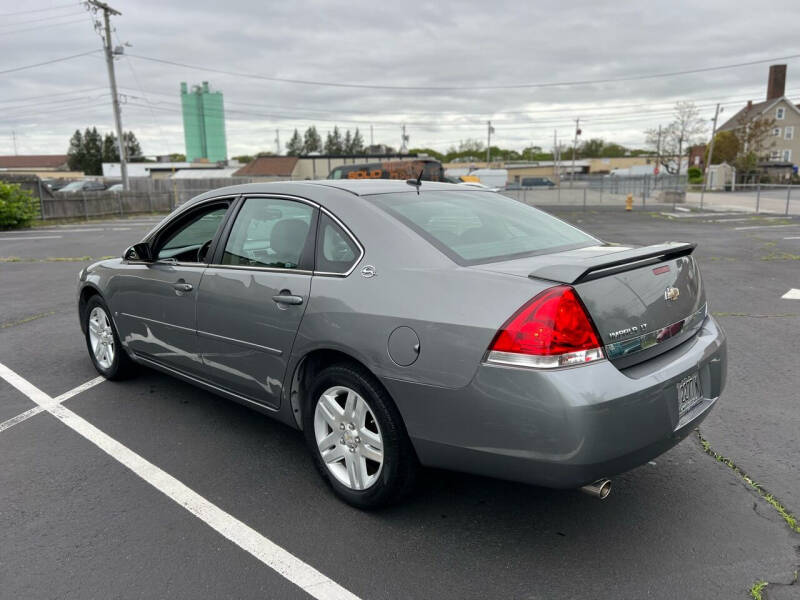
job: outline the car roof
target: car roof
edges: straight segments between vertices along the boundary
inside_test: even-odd
[[[410,192],[416,192],[416,186],[408,183],[404,180],[374,179],[357,180],[353,179],[343,179],[341,180],[316,180],[263,182],[242,184],[214,189],[200,195],[187,202],[184,206],[206,199],[223,195],[243,194],[296,193],[301,196],[304,190],[308,192],[310,187],[321,188],[334,188],[361,197],[381,194]],[[467,191],[481,193],[489,190],[457,184],[426,181],[422,180],[420,191],[438,190]]]

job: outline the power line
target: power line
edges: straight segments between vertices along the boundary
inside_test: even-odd
[[[46,65],[65,61],[99,52],[99,50],[91,50],[91,51],[50,60],[42,62],[9,69],[0,71],[0,75],[15,72]]]
[[[67,91],[20,98],[15,98],[0,100],[0,104],[4,104],[21,102],[29,100],[35,100],[43,98],[50,98],[56,96],[70,95],[88,92],[107,88],[103,87],[94,87],[92,88],[85,88],[77,90]]]
[[[62,22],[45,25],[26,27],[9,31],[0,32],[4,36],[11,35],[27,31],[39,30],[44,29],[55,27],[65,26],[85,21],[83,17],[78,19],[74,19]]]
[[[200,66],[162,59],[133,54],[129,56],[142,60],[208,72],[216,73],[245,78],[257,79],[281,83],[315,86],[346,88],[403,91],[452,91],[524,89],[587,85],[664,78],[749,66],[777,61],[800,58],[800,54],[694,69],[679,71],[601,79],[502,85],[478,86],[407,86],[330,82],[283,78],[251,73],[246,73]]]
[[[72,17],[78,14],[83,14],[83,11],[80,11],[76,13],[71,13],[60,15],[55,15],[34,19],[27,20],[4,24],[4,26],[8,25],[13,26],[46,21],[65,18]],[[78,5],[75,7],[78,8]]]
[[[57,10],[68,7],[80,6],[80,2],[69,2],[71,3],[59,5],[46,8],[34,9],[23,11],[8,13],[4,13],[0,14],[0,17],[14,16],[19,15],[27,14]]]

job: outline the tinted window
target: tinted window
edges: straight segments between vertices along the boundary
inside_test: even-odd
[[[309,237],[309,233],[314,209],[307,204],[288,200],[268,198],[248,198],[237,216],[226,244],[221,264],[233,265],[293,269],[299,268]]]
[[[228,209],[228,205],[218,205],[192,213],[189,219],[175,229],[167,233],[165,240],[161,242],[160,248],[157,255],[158,259],[173,258],[181,262],[199,262],[199,252],[202,247],[212,241]]]
[[[480,192],[442,191],[424,191],[419,195],[412,193],[401,193],[378,195],[371,197],[377,204],[428,240],[459,264],[473,264],[489,262],[595,244],[597,240],[556,218],[525,204],[499,194]]]
[[[319,224],[315,270],[330,273],[346,273],[359,257],[360,251],[355,243],[334,220],[322,213]]]

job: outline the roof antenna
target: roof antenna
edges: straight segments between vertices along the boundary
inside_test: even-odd
[[[417,179],[407,179],[406,182],[407,184],[416,186],[416,189],[418,196],[421,185],[422,177],[424,172],[424,168],[421,170]]]

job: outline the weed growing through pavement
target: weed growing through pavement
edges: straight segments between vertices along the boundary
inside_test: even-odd
[[[698,438],[704,451],[718,461],[724,464],[730,468],[751,487],[768,503],[778,512],[793,532],[800,534],[800,526],[796,517],[783,506],[781,502],[748,475],[730,459],[721,455],[715,451],[707,440],[703,438],[698,427],[696,430]]]

